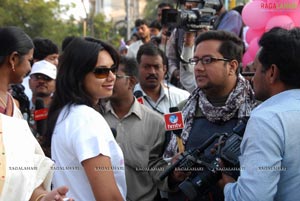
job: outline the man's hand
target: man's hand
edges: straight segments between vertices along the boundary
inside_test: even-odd
[[[175,168],[175,169],[169,176],[169,183],[173,185],[176,185],[186,179],[191,173],[189,172],[181,171]],[[180,153],[177,154],[172,158],[171,163],[173,164],[179,159]]]
[[[225,185],[229,183],[233,183],[237,181],[236,180],[230,176],[224,173],[222,173],[222,177],[218,182],[218,186],[222,189],[224,189]]]
[[[226,184],[229,183],[234,183],[236,180],[232,177],[228,175],[227,174],[222,172],[222,177],[218,182],[218,186],[223,190]],[[221,168],[224,167],[223,161],[220,159],[218,159],[218,163],[219,163]]]
[[[55,200],[56,201],[63,201],[67,199],[63,199],[66,198],[66,193],[68,192],[68,188],[66,186],[62,186],[60,187],[59,187],[46,194],[45,197],[42,198],[41,201],[48,201],[52,200],[51,201]],[[74,200],[70,198],[69,200],[68,198],[68,201],[74,201]]]
[[[195,39],[195,33],[193,32],[185,32],[184,35],[184,46],[187,47],[193,47]]]

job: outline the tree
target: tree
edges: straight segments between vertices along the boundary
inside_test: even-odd
[[[66,36],[83,36],[83,19],[77,21],[72,15],[67,19],[62,19],[62,14],[67,12],[70,8],[75,7],[75,3],[71,3],[68,5],[60,5],[58,0],[0,0],[0,26],[17,26],[23,29],[31,38],[40,37],[48,38],[54,41],[59,47],[61,43]],[[105,18],[102,16],[97,16],[94,18],[92,18],[94,22],[93,24],[97,34],[97,36],[106,39],[110,34],[111,22],[107,23],[105,22]]]
[[[56,42],[62,39],[62,32],[57,30],[59,28],[65,27],[62,22],[58,17],[61,11],[61,8],[58,1],[49,1],[45,2],[42,0],[1,0],[0,5],[0,26],[17,26],[22,28],[27,34],[33,38],[37,36],[47,37]]]

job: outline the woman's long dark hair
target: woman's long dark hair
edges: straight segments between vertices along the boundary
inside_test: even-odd
[[[75,37],[67,46],[64,51],[60,58],[58,68],[56,83],[56,90],[54,94],[53,99],[51,103],[48,115],[47,124],[47,129],[45,139],[43,144],[45,148],[49,149],[51,146],[51,140],[55,125],[59,115],[64,106],[68,106],[68,111],[71,105],[86,105],[92,107],[92,100],[91,98],[84,89],[83,82],[86,75],[93,70],[96,64],[98,59],[98,55],[100,51],[104,50],[108,51],[111,56],[113,60],[115,65],[118,66],[119,62],[119,56],[116,50],[111,46],[103,41],[92,38],[83,38]]]
[[[31,39],[21,28],[12,26],[7,26],[9,27],[4,27],[0,28],[0,65],[1,63],[2,65],[5,60],[5,58],[15,51],[21,56],[27,54],[33,47],[34,49],[34,45]]]

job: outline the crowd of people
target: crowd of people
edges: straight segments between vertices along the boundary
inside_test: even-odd
[[[247,201],[296,200],[300,195],[300,161],[296,158],[300,153],[299,123],[300,109],[300,28],[287,29],[276,27],[263,34],[259,42],[260,48],[251,67],[255,73],[253,77],[244,77],[241,73],[242,56],[245,51],[245,44],[241,35],[243,26],[240,14],[234,10],[226,11],[223,0],[219,0],[211,26],[202,26],[196,30],[188,30],[185,26],[168,27],[164,20],[166,10],[173,9],[173,5],[164,2],[157,6],[157,18],[150,24],[144,19],[136,19],[134,39],[118,49],[98,38],[67,36],[60,47],[47,38],[40,37],[32,39],[21,29],[13,26],[0,28],[0,152],[0,201],[54,201],[72,200],[83,201],[184,201],[188,200],[207,201]],[[185,1],[183,8],[189,10],[200,7],[199,2]],[[242,122],[244,127],[237,131]]]

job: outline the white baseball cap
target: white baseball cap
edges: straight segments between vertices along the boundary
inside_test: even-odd
[[[42,61],[35,62],[32,67],[32,69],[30,73],[30,75],[39,73],[42,74],[43,74],[53,79],[56,79],[57,71],[57,69],[55,65],[45,60],[40,60]]]

